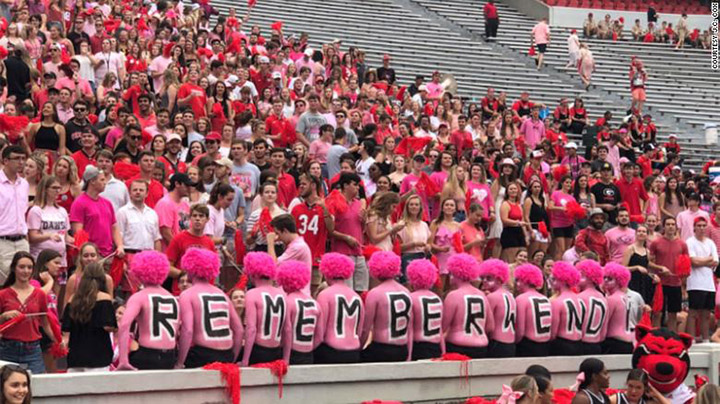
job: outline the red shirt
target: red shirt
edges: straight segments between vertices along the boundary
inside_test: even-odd
[[[643,177],[647,177],[651,175],[652,175],[652,169],[651,162],[649,158],[645,157],[645,155],[641,155],[637,160],[637,164],[641,166],[642,172]]]
[[[619,188],[621,200],[627,204],[630,215],[641,215],[642,211],[640,207],[640,198],[644,201],[648,201],[648,196],[641,180],[637,178],[633,178],[629,183],[624,177],[615,182],[615,185]]]
[[[542,172],[542,169],[534,170],[531,165],[527,165],[524,171],[523,176],[523,182],[527,184],[529,183],[530,179],[533,175],[537,176],[540,180],[542,185],[545,192],[549,192],[549,186],[547,180],[545,176]]]
[[[251,102],[245,103],[240,100],[237,100],[233,101],[232,106],[236,115],[238,115],[246,110],[250,110],[251,111],[253,116],[257,116],[257,109],[255,105]]]
[[[148,188],[148,193],[145,200],[145,204],[151,208],[154,209],[158,201],[164,196],[165,190],[163,186],[156,179],[151,179]],[[125,182],[129,191],[133,181],[137,179],[141,179],[140,175],[138,175]]]
[[[181,85],[177,95],[178,99],[182,99],[188,97],[192,93],[193,89],[202,93],[200,96],[193,96],[190,100],[189,104],[192,109],[195,116],[197,118],[206,116],[206,108],[207,98],[204,90],[200,86],[190,83],[186,83]]]
[[[88,165],[97,165],[94,154],[92,157],[89,156],[81,149],[71,155],[77,166],[78,171],[78,175],[81,179],[85,170]]]
[[[157,160],[163,163],[165,167],[166,178],[168,178],[177,172],[183,173],[187,172],[187,168],[186,163],[178,159],[177,165],[173,165],[170,161],[166,156],[160,156]]]
[[[324,209],[318,204],[311,206],[304,202],[294,207],[291,213],[295,218],[298,232],[303,238],[311,250],[313,266],[319,265],[320,260],[326,249],[326,244],[328,233],[325,223],[324,216]]]
[[[10,287],[0,290],[0,313],[4,313],[8,311],[15,310],[25,314],[40,313],[47,313],[47,297],[43,291],[35,287],[23,305],[18,299],[16,291]],[[43,316],[37,316],[28,318],[3,332],[2,337],[4,339],[25,342],[33,342],[41,339],[41,335],[39,329]]]
[[[458,156],[462,155],[463,151],[466,149],[472,149],[473,145],[472,134],[464,130],[464,127],[462,130],[458,130],[451,133],[450,141],[456,148]]]
[[[290,202],[295,198],[297,194],[297,190],[294,177],[286,173],[284,173],[279,176],[278,181],[278,196],[277,200],[278,204],[284,207],[289,206]]]
[[[283,116],[278,117],[272,113],[266,120],[266,130],[269,135],[274,136],[281,135],[280,139],[273,141],[276,147],[289,147],[296,142],[296,134],[295,129],[288,119]]]
[[[209,236],[205,235],[198,237],[193,235],[187,229],[174,236],[169,245],[166,251],[167,257],[171,264],[178,268],[182,257],[188,249],[193,247],[202,248],[215,252],[216,249],[214,244]]]
[[[251,80],[255,86],[257,90],[258,94],[262,94],[265,88],[271,87],[273,83],[271,75],[269,72],[263,75],[261,72],[252,70],[251,69],[250,74]]]
[[[483,9],[484,15],[486,19],[497,19],[498,17],[497,9],[495,5],[490,3],[486,3]]]

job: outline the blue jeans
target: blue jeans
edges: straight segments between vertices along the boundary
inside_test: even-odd
[[[28,369],[34,374],[40,374],[45,373],[45,366],[40,345],[40,341],[28,342],[15,341],[15,340],[2,339],[0,342],[0,360],[16,363]]]

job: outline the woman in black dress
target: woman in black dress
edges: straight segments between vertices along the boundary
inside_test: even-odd
[[[648,231],[647,226],[640,224],[636,230],[634,243],[628,247],[624,253],[623,259],[623,263],[631,272],[631,279],[628,287],[642,296],[645,303],[651,306],[655,290],[655,283],[659,280],[657,276],[649,272],[649,262],[647,245]]]

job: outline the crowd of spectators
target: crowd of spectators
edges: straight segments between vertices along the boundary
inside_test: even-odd
[[[717,329],[714,317],[720,214],[716,165],[709,163],[701,173],[682,169],[682,150],[676,139],[659,145],[653,119],[634,104],[623,121],[607,113],[593,123],[582,99],[560,99],[555,107],[534,102],[526,91],[516,101],[490,87],[479,104],[447,92],[437,70],[407,86],[398,81],[390,53],[383,55],[381,66],[369,66],[361,49],[343,46],[341,38],[313,49],[305,33],[286,33],[280,21],[269,27],[247,26],[249,16],[220,15],[207,3],[160,2],[148,4],[100,1],[96,3],[20,2],[5,11],[8,25],[0,44],[1,70],[6,80],[0,117],[0,267],[1,359],[26,364],[34,373],[56,370],[58,352],[69,347],[67,365],[71,371],[164,367],[202,366],[209,358],[251,364],[281,358],[307,364],[309,351],[296,351],[291,327],[284,328],[286,297],[302,300],[331,322],[339,309],[342,322],[330,323],[311,345],[316,361],[390,361],[433,357],[447,351],[472,357],[629,352],[633,344],[632,327],[650,310],[654,324],[693,333],[698,340],[708,340]],[[559,325],[567,316],[562,300],[579,310],[580,291],[595,294],[612,310],[602,335]],[[417,325],[415,351],[409,325],[388,331],[383,296],[402,295],[406,318],[445,315],[440,330]],[[149,338],[137,294],[153,292],[156,311],[157,339]],[[214,311],[192,300],[208,295],[225,304],[223,325],[192,320]],[[586,135],[584,156],[567,134]],[[553,328],[526,320],[546,312]],[[166,268],[162,275],[145,276],[139,268]],[[411,297],[446,306],[411,304]],[[495,298],[514,302],[503,311]],[[308,277],[285,277],[283,268]],[[690,260],[691,271],[679,263],[681,256]],[[287,324],[298,319],[289,308]],[[159,256],[136,259],[153,251]]]

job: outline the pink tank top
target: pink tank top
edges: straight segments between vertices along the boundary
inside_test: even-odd
[[[552,311],[553,339],[558,338],[562,338],[571,341],[581,341],[583,334],[583,315],[581,306],[577,294],[570,291],[565,291],[551,301]]]
[[[495,322],[495,327],[488,332],[490,339],[507,344],[511,344],[515,342],[516,300],[506,288],[502,287],[487,295],[487,299],[491,308]]]
[[[365,302],[365,318],[363,326],[362,341],[366,341],[372,331],[372,342],[394,345],[408,345],[412,313],[411,299],[409,291],[404,287],[394,280],[386,280],[368,292]]]
[[[450,292],[445,299],[443,315],[443,329],[447,331],[446,341],[460,346],[475,347],[486,347],[489,342],[487,331],[494,328],[494,319],[487,300],[483,292],[466,282],[460,284],[458,288]]]
[[[335,283],[331,286],[323,291],[318,295],[317,300],[325,322],[324,327],[325,332],[323,336],[323,342],[334,349],[341,350],[357,350],[361,348],[360,339],[360,333],[362,329],[365,313],[362,301],[357,293],[340,281]]]
[[[516,308],[517,312],[516,327],[516,342],[520,342],[524,337],[533,342],[542,343],[548,342],[551,338],[552,322],[553,315],[549,299],[535,290],[530,290],[516,297]]]

